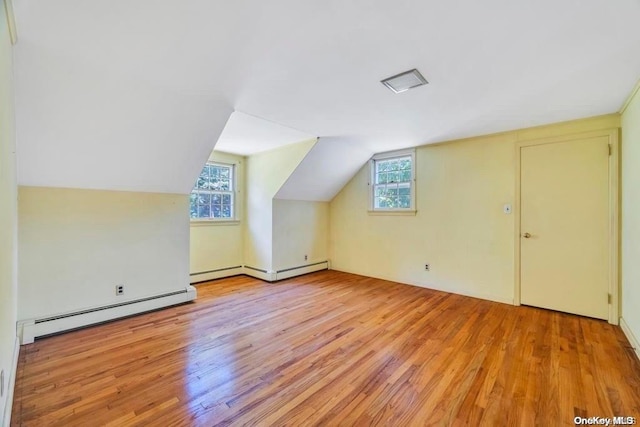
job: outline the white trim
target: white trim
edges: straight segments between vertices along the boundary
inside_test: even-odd
[[[240,225],[240,220],[236,219],[229,220],[227,219],[190,219],[190,226],[194,227],[209,226],[233,226]]]
[[[190,277],[190,282],[191,284],[213,280],[228,277],[244,274],[244,268],[241,266],[221,269],[214,271],[192,274]]]
[[[620,326],[624,334],[633,348],[636,355],[640,360],[640,343],[623,317],[620,317]]]
[[[75,313],[65,313],[49,318],[30,319],[18,321],[18,335],[22,345],[32,343],[36,337],[62,332],[137,314],[184,303],[196,299],[198,291],[192,286],[187,286],[183,292],[154,296],[144,299],[130,301],[126,304],[103,308],[99,307]]]
[[[619,111],[619,114],[623,114],[635,96],[640,90],[640,80],[638,80],[638,81],[627,98],[626,99]]]
[[[416,148],[407,149],[375,154],[369,161],[369,180],[368,184],[369,200],[369,206],[368,213],[374,212],[378,214],[383,214],[408,213],[408,215],[415,214],[416,210]],[[410,186],[410,194],[411,200],[409,208],[375,208],[375,165],[377,161],[383,161],[407,156],[411,157],[411,177],[409,182]]]
[[[397,210],[399,209],[393,210],[382,210],[369,210],[367,215],[376,216],[417,216],[417,210]]]
[[[232,187],[231,190],[209,190],[196,188],[197,182],[196,183],[189,194],[191,196],[195,190],[196,191],[211,195],[216,194],[224,195],[226,194],[231,195],[231,200],[232,216],[229,218],[217,218],[213,217],[205,218],[198,217],[194,218],[190,218],[190,222],[195,225],[199,225],[203,222],[209,223],[206,225],[214,225],[215,223],[219,223],[219,225],[226,225],[235,223],[239,223],[241,215],[239,211],[238,201],[239,197],[238,183],[239,181],[237,177],[239,161],[225,162],[208,159],[203,168],[210,165],[220,167],[229,168],[231,176],[230,182]]]
[[[6,400],[4,408],[4,412],[2,420],[2,427],[9,427],[11,422],[11,418],[13,403],[15,385],[17,374],[17,367],[19,358],[19,354],[20,346],[18,337],[16,337],[14,341],[14,348],[12,364],[10,369],[9,376],[7,383],[6,393],[5,398]]]

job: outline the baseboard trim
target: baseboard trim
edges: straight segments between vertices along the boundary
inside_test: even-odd
[[[639,360],[640,358],[640,343],[623,317],[620,317],[620,326],[624,334],[633,348],[634,351]]]
[[[442,287],[431,284],[425,284],[414,282],[405,282],[394,278],[369,274],[340,268],[341,267],[336,268],[332,266],[330,269],[347,273],[389,281],[397,283],[429,289],[447,293],[465,296],[485,300],[501,303],[509,305],[514,305],[514,301],[513,298],[507,298],[490,294],[481,293],[458,289]]]
[[[121,304],[95,308],[35,319],[22,320],[18,322],[18,334],[21,344],[29,344],[34,342],[35,338],[58,333],[87,326],[121,318],[180,304],[194,300],[197,295],[196,289],[190,285],[183,290],[125,302]]]
[[[242,266],[236,266],[232,267],[224,268],[204,272],[194,273],[190,274],[190,283],[193,284],[213,280],[239,275],[244,273],[244,270]]]
[[[14,341],[14,348],[12,364],[10,369],[9,376],[7,383],[6,396],[6,401],[2,420],[3,422],[2,427],[9,427],[11,423],[11,419],[14,395],[15,385],[17,373],[17,368],[19,356],[20,344],[19,339],[17,336]]]

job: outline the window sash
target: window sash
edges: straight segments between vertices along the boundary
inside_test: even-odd
[[[207,162],[197,180],[191,193],[190,202],[190,216],[192,220],[231,220],[235,219],[235,174],[234,165],[219,164],[211,162]]]
[[[415,156],[413,151],[406,151],[399,153],[388,153],[374,156],[371,162],[371,180],[370,191],[371,209],[378,211],[410,211],[415,209]]]

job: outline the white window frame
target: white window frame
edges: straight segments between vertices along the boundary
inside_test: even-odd
[[[208,165],[212,165],[220,167],[226,167],[230,168],[231,178],[231,191],[209,190],[204,192],[209,192],[209,194],[227,194],[231,195],[231,199],[232,213],[231,217],[216,218],[212,217],[206,218],[200,217],[192,218],[190,215],[190,221],[193,223],[237,223],[239,218],[238,193],[238,180],[237,176],[238,168],[236,163],[229,163],[209,160],[203,165],[203,169]],[[195,190],[202,191],[196,188],[197,180],[190,194],[191,195]]]
[[[369,212],[375,214],[375,213],[390,214],[415,214],[416,210],[416,162],[415,149],[408,149],[376,154],[371,159],[369,163],[370,172],[369,189]],[[406,208],[375,208],[375,191],[376,187],[375,180],[377,162],[390,160],[404,157],[411,157],[410,199],[410,207]]]

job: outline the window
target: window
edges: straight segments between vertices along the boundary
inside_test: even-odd
[[[415,178],[414,170],[415,160],[415,152],[413,150],[393,153],[387,153],[374,156],[371,162],[371,207],[373,211],[411,211],[415,210],[415,190],[414,186]]]
[[[210,219],[231,220],[235,219],[235,174],[234,165],[208,162],[204,167],[192,191],[190,198],[190,215],[191,219]]]

